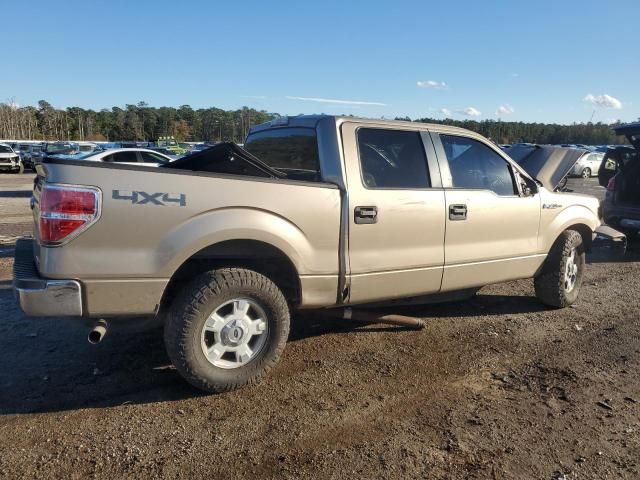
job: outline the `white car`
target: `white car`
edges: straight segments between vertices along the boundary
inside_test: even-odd
[[[19,154],[14,151],[9,145],[5,144],[0,144],[0,171],[4,171],[7,170],[11,172],[17,173],[21,173],[25,170]]]
[[[173,159],[166,155],[149,149],[135,148],[120,148],[96,152],[80,158],[86,161],[97,161],[137,165],[143,164],[149,166],[159,166],[171,162]]]
[[[598,171],[604,157],[604,153],[598,152],[586,152],[576,163],[570,173],[573,176],[579,176],[583,178],[588,178],[598,175]]]

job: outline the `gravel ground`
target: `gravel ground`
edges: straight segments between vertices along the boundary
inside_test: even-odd
[[[640,248],[634,246],[625,257],[614,260],[601,251],[590,259],[581,296],[574,309],[547,310],[536,301],[531,281],[518,281],[484,288],[470,301],[402,309],[398,312],[426,317],[429,327],[419,332],[374,325],[363,327],[343,321],[320,319],[311,314],[295,316],[290,341],[279,365],[259,386],[223,395],[205,396],[187,386],[170,366],[158,332],[130,334],[113,332],[96,348],[86,343],[86,327],[65,319],[27,319],[17,309],[10,288],[11,250],[0,246],[0,451],[0,478],[117,478],[156,477],[191,478],[212,475],[230,478],[505,478],[573,479],[640,478],[640,327],[637,316],[640,311]],[[28,200],[31,176],[0,176],[0,235],[28,233]],[[573,189],[602,194],[594,179],[570,181]]]

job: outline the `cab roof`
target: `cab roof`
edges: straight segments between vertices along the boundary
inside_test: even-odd
[[[462,128],[441,124],[437,124],[396,120],[376,119],[347,116],[339,116],[320,114],[313,114],[311,115],[285,116],[276,118],[268,122],[256,125],[249,130],[249,134],[273,128],[286,127],[315,128],[320,121],[324,119],[332,119],[338,124],[344,122],[355,122],[374,125],[385,125],[398,127],[407,126],[414,128],[418,127],[424,129],[429,129],[429,128],[467,134],[476,133]]]

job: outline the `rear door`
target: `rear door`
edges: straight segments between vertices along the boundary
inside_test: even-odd
[[[348,191],[349,217],[349,234],[350,302],[355,303],[420,295],[439,291],[444,261],[445,199],[435,154],[428,133],[404,128],[393,128],[348,122],[342,125],[343,143]]]
[[[541,203],[539,194],[525,195],[521,193],[520,180],[516,169],[493,147],[479,139],[458,135],[431,133],[440,164],[446,200],[446,213],[445,265],[443,275],[442,290],[447,291],[480,286],[507,280],[532,276],[543,261],[545,256],[538,253],[538,236]]]

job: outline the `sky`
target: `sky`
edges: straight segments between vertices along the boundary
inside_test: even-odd
[[[247,106],[287,115],[322,113],[391,118],[398,116],[416,118],[494,119],[559,123],[633,121],[640,117],[640,61],[637,36],[640,7],[639,0],[469,1],[278,1],[104,0],[65,1],[3,0],[4,74],[0,76],[0,101],[14,100],[18,105],[34,105],[42,98],[59,108],[74,106],[97,109],[146,101],[151,106],[219,107],[229,110]]]

